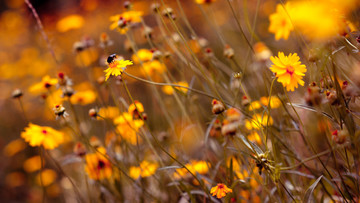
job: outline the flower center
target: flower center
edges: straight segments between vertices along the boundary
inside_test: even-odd
[[[286,68],[286,72],[290,74],[292,76],[295,70],[293,66],[287,66]]]
[[[43,135],[44,134],[47,134],[47,131],[46,130],[42,130]]]
[[[47,82],[44,83],[45,88],[50,88],[51,86],[51,84]]]
[[[105,166],[105,162],[101,160],[99,160],[98,163],[98,169],[103,169]]]
[[[224,187],[224,185],[223,184],[219,184],[218,187],[219,189],[223,189]]]

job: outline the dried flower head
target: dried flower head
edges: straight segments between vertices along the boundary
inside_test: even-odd
[[[54,106],[53,110],[55,114],[57,120],[58,119],[62,117],[66,117],[70,115],[66,112],[65,106],[64,108],[61,104],[58,104]]]

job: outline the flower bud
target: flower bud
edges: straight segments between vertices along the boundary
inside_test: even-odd
[[[224,56],[230,59],[234,57],[234,49],[232,49],[229,45],[225,45],[224,52],[223,51]]]
[[[225,108],[222,102],[215,99],[213,99],[212,102],[212,111],[214,114],[218,114],[222,113],[225,109]]]
[[[96,118],[98,114],[96,110],[97,109],[91,108],[88,113],[88,115],[92,118]]]
[[[86,149],[84,145],[85,144],[80,143],[82,142],[77,142],[74,147],[73,150],[74,154],[81,157],[85,155],[86,153]]]
[[[23,94],[21,90],[19,89],[15,89],[12,93],[12,98],[17,99],[23,96]]]

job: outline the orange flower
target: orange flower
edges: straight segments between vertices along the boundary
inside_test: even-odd
[[[289,12],[290,14],[290,7],[289,3],[286,3],[284,7],[280,4],[277,5],[276,9],[276,13],[270,15],[269,19],[270,21],[269,32],[274,33],[275,35],[275,39],[278,40],[282,38],[286,40],[287,40],[290,34],[290,33],[294,28],[290,19],[288,15]]]
[[[98,180],[106,179],[111,177],[113,173],[111,164],[109,160],[103,155],[106,154],[106,149],[102,147],[98,147],[98,152],[90,154],[87,154],[85,157],[86,163],[85,170],[88,174],[91,179]]]
[[[221,183],[218,183],[217,186],[211,188],[210,194],[211,192],[212,196],[215,196],[215,194],[217,198],[220,199],[223,197],[224,197],[228,194],[226,193],[232,193],[232,189],[228,188],[225,184]]]
[[[298,87],[299,83],[302,87],[304,84],[304,80],[303,82],[302,78],[307,70],[305,65],[301,64],[300,58],[296,53],[292,54],[289,54],[289,56],[285,56],[283,52],[279,52],[277,57],[270,57],[270,59],[273,63],[273,64],[270,68],[270,70],[276,74],[277,80],[279,82],[285,87],[287,91],[294,91],[294,89]]]

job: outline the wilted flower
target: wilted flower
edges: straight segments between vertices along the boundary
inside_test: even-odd
[[[65,108],[60,104],[57,105],[56,104],[54,108],[53,108],[56,118],[57,119],[61,117],[65,117],[70,115],[67,113]]]
[[[307,71],[306,66],[302,64],[301,63],[299,56],[295,53],[296,54],[290,54],[289,56],[285,56],[283,52],[279,52],[277,57],[270,57],[270,59],[273,63],[273,64],[270,68],[270,70],[276,74],[277,80],[279,82],[285,87],[287,91],[294,91],[294,89],[298,87],[298,83],[302,86],[304,85],[304,81],[302,79],[303,76],[305,76],[305,72]]]
[[[42,126],[40,126],[30,123],[28,127],[26,127],[24,132],[21,133],[21,137],[25,139],[26,142],[29,142],[30,146],[42,146],[46,149],[53,149],[63,142],[64,138],[64,137],[63,133],[56,130],[50,127]]]
[[[213,99],[212,102],[212,111],[214,114],[218,114],[222,113],[225,109],[225,108],[222,102],[215,99]]]

